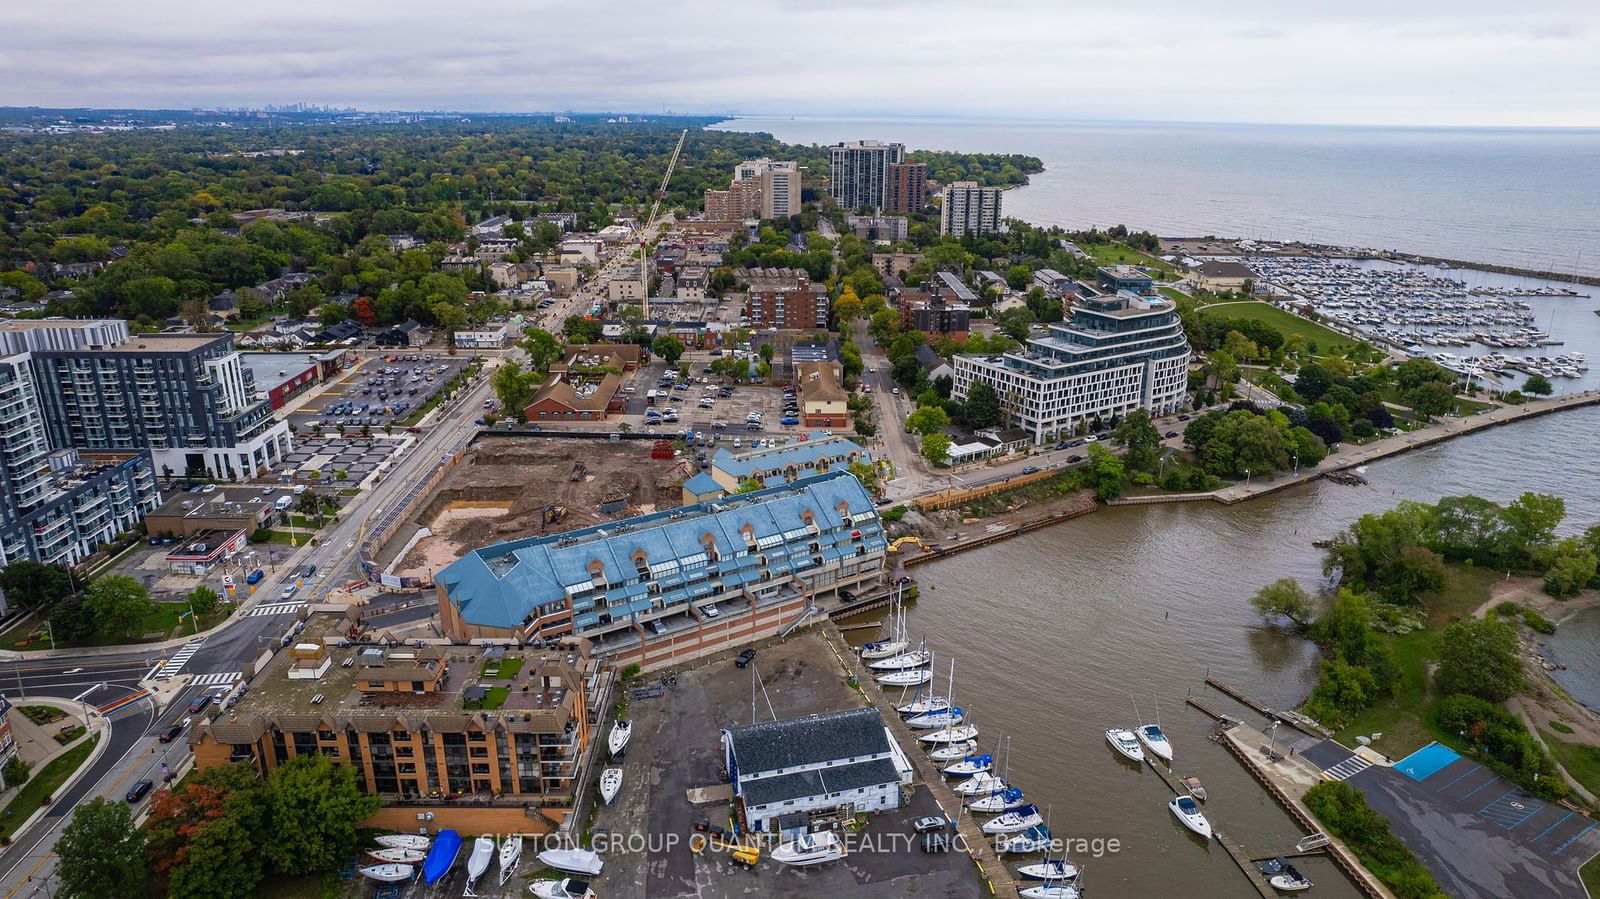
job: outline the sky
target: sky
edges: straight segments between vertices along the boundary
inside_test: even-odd
[[[783,0],[518,0],[465,4],[411,0],[205,0],[75,0],[69,3],[13,3],[5,14],[8,38],[0,49],[0,105],[177,108],[309,103],[362,108],[525,112],[558,110],[811,115],[928,115],[1291,123],[1600,127],[1600,0],[1209,0]]]

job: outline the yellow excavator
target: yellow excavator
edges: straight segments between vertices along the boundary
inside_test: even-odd
[[[896,539],[889,545],[888,552],[892,553],[897,552],[904,546],[909,544],[914,545],[925,552],[932,552],[933,548],[919,537],[915,536],[905,536]]]

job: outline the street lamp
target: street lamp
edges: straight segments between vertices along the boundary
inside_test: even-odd
[[[1246,468],[1246,486],[1248,487],[1250,483],[1251,472],[1250,469]]]

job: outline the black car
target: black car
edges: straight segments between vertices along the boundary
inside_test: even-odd
[[[183,729],[182,724],[172,724],[162,731],[158,738],[158,742],[163,743],[171,743],[182,733]]]
[[[314,564],[307,564],[302,566],[300,576],[303,578],[310,577],[316,574],[317,568]]]
[[[128,791],[125,798],[128,803],[137,803],[152,790],[154,785],[152,781],[148,780],[142,780],[135,783]]]
[[[1179,436],[1178,432],[1174,431],[1169,431],[1165,433],[1165,438],[1174,438]]]
[[[838,595],[840,599],[846,602],[852,602],[857,598],[855,593],[848,589],[841,588],[838,592]]]
[[[197,714],[204,710],[211,702],[213,698],[210,694],[204,694],[194,698],[188,706],[187,710],[189,714]]]
[[[1067,461],[1070,463],[1076,463],[1082,460],[1082,455],[1074,454],[1067,457]]]
[[[754,659],[757,652],[753,649],[747,649],[738,654],[735,660],[736,667],[742,669]]]

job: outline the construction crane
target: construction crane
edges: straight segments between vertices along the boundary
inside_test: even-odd
[[[645,229],[655,222],[669,185],[672,174],[679,159],[687,136],[687,129],[683,129],[669,162],[647,219],[640,224],[639,259],[639,274],[642,286],[642,317],[647,322],[649,318],[649,301],[651,290],[651,276],[646,251]]]

